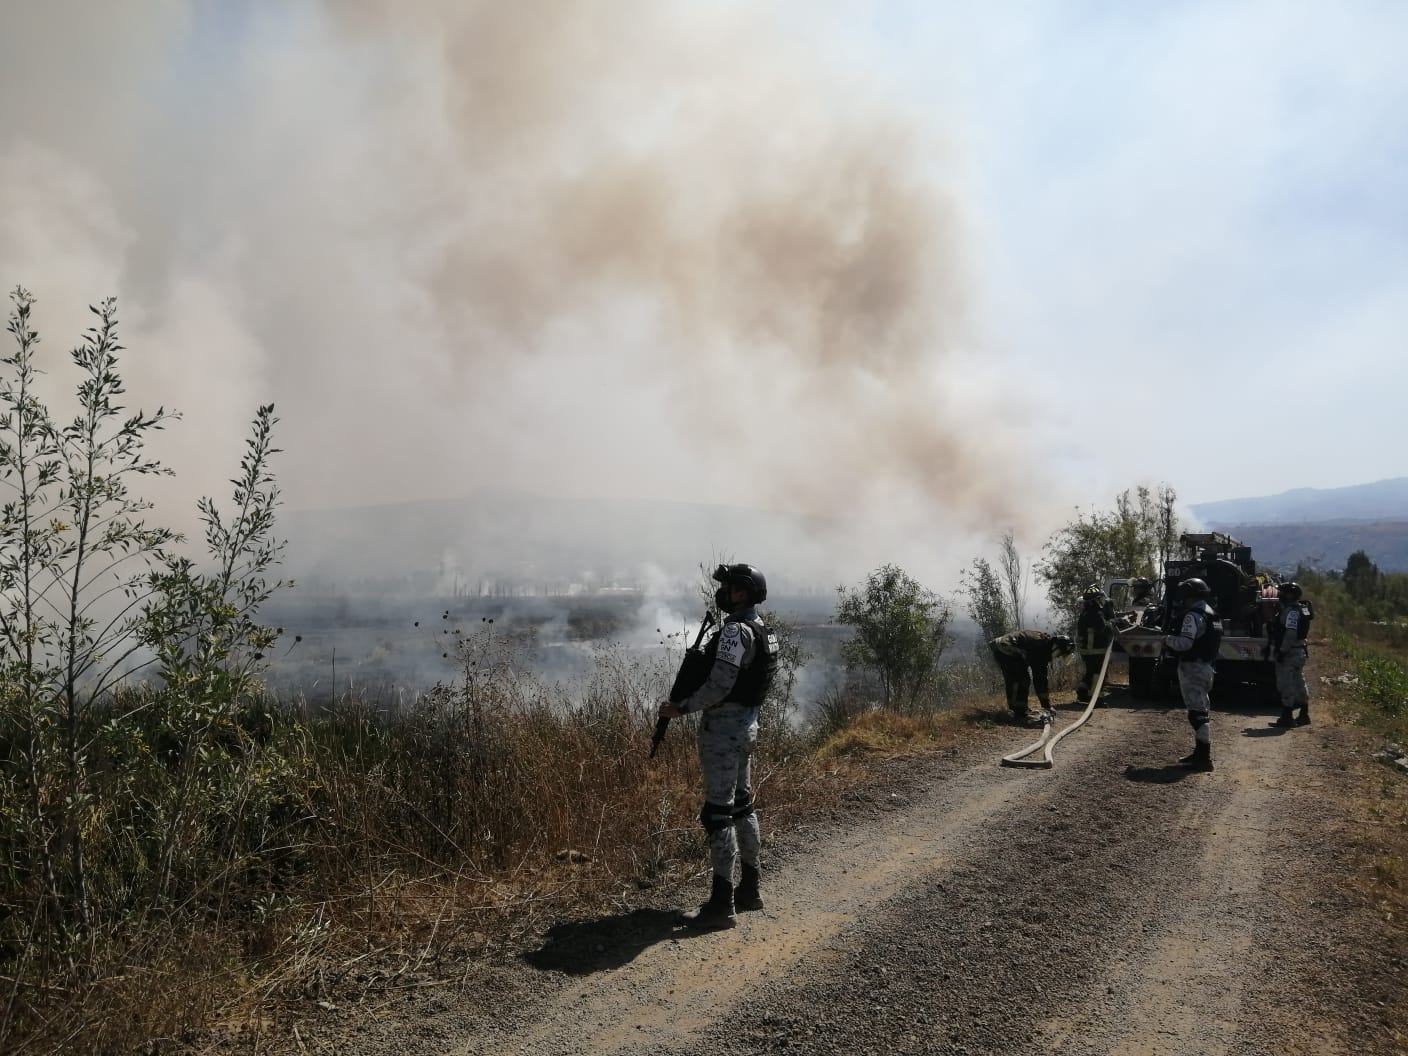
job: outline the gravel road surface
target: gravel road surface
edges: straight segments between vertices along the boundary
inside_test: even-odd
[[[375,1013],[339,1008],[303,1024],[290,1051],[348,1056],[728,1054],[1159,1054],[1163,1056],[1403,1053],[1408,948],[1350,883],[1362,855],[1373,853],[1374,829],[1362,820],[1365,790],[1402,777],[1377,766],[1361,733],[1321,714],[1312,728],[1272,730],[1265,712],[1219,710],[1214,716],[1214,774],[1190,774],[1174,762],[1192,746],[1183,710],[1131,703],[1116,691],[1085,726],[1060,742],[1052,771],[1002,768],[997,760],[1035,737],[1029,730],[978,727],[959,750],[887,764],[876,782],[805,827],[775,836],[765,867],[765,912],[744,914],[735,930],[695,936],[678,930],[667,906],[646,904],[603,919],[559,923],[453,986]],[[685,901],[703,900],[703,879]]]

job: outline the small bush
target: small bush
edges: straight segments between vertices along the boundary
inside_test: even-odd
[[[881,707],[904,709],[926,706],[923,699],[950,639],[948,628],[953,613],[949,603],[924,587],[897,566],[887,564],[869,574],[866,583],[854,589],[839,588],[834,622],[855,628],[855,636],[840,647],[850,671],[865,671],[879,682]]]
[[[853,679],[847,678],[831,682],[814,703],[812,713],[813,728],[817,736],[823,740],[844,729],[874,708],[873,693],[868,693]]]

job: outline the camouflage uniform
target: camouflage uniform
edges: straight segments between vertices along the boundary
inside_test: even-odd
[[[1276,681],[1284,716],[1297,708],[1301,709],[1302,722],[1308,721],[1309,693],[1304,671],[1308,656],[1308,647],[1301,635],[1301,622],[1305,617],[1298,602],[1283,604],[1270,631],[1276,658]]]
[[[1276,680],[1283,707],[1287,709],[1304,708],[1309,705],[1309,692],[1304,670],[1307,660],[1307,653],[1304,647],[1288,649],[1276,663]]]
[[[1178,677],[1181,695],[1195,732],[1195,741],[1210,743],[1210,694],[1215,672],[1212,664],[1204,661],[1183,661],[1178,664]]]
[[[752,797],[751,765],[758,734],[758,708],[723,700],[730,694],[742,671],[759,659],[759,643],[752,622],[758,619],[755,607],[729,615],[718,635],[715,660],[704,686],[676,704],[684,713],[703,712],[697,741],[706,799],[701,815],[708,837],[714,875],[731,879],[736,861],[741,857],[744,864],[756,869],[760,860],[760,828]]]
[[[1215,672],[1212,660],[1198,655],[1209,641],[1215,646],[1221,635],[1213,627],[1214,612],[1208,604],[1200,601],[1190,606],[1184,615],[1179,631],[1164,638],[1166,646],[1179,656],[1178,675],[1180,690],[1195,737],[1195,752],[1183,762],[1198,762],[1205,765],[1198,768],[1212,769],[1211,760],[1210,692]]]

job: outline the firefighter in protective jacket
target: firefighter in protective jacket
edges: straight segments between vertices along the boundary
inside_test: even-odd
[[[752,793],[751,766],[758,733],[759,710],[773,682],[780,653],[778,638],[761,620],[755,607],[768,596],[763,572],[748,564],[719,565],[711,577],[720,584],[714,596],[721,612],[727,614],[718,632],[705,648],[712,661],[703,684],[676,701],[661,703],[659,714],[668,718],[701,713],[698,743],[706,799],[699,818],[708,836],[713,873],[710,898],[698,909],[683,915],[690,928],[710,929],[734,927],[736,910],[760,910],[760,830]],[[741,858],[740,879],[736,890],[733,883],[734,865]]]
[[[1082,657],[1084,672],[1076,691],[1077,701],[1086,702],[1101,668],[1106,650],[1114,636],[1116,624],[1113,602],[1109,600],[1098,585],[1092,584],[1083,593],[1083,607],[1077,622],[1076,641]]]
[[[1004,677],[1006,704],[1017,723],[1026,724],[1032,720],[1027,706],[1029,689],[1034,688],[1045,717],[1049,717],[1051,706],[1048,684],[1048,668],[1054,656],[1068,656],[1074,651],[1075,645],[1070,637],[1034,630],[1020,630],[989,641],[991,652]]]

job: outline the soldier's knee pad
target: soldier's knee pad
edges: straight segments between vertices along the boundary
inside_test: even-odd
[[[699,819],[707,834],[711,836],[715,833],[732,826],[734,822],[733,807],[706,802],[701,809]]]
[[[1199,711],[1189,710],[1187,713],[1190,726],[1195,730],[1210,723],[1210,719],[1209,713],[1205,711]]]

